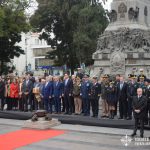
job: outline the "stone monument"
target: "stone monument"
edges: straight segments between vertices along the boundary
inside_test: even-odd
[[[50,128],[61,124],[60,120],[59,122],[58,119],[52,119],[45,110],[39,110],[37,111],[36,111],[31,119],[26,121],[25,122],[23,126],[23,128],[27,128],[34,129],[43,130],[50,129]]]
[[[94,75],[96,75],[103,71],[104,74],[114,74],[112,75],[121,74],[126,76],[130,73],[134,72],[135,74],[139,74],[139,70],[142,68],[146,76],[150,77],[150,0],[113,0],[111,7],[111,11],[109,14],[110,22],[103,34],[99,36],[97,46],[97,51],[93,54],[94,64]]]

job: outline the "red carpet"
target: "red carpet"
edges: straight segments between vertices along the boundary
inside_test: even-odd
[[[43,130],[45,131],[41,130],[17,130],[19,131],[12,132],[5,134],[0,135],[0,150],[15,150],[17,148],[31,144],[35,142],[40,142],[38,141],[44,140],[55,137],[56,136],[58,136],[64,134],[64,131],[54,130]]]

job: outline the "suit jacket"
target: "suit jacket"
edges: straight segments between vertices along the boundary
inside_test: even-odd
[[[63,82],[63,94],[67,94],[66,95],[72,94],[73,90],[73,82],[70,78],[67,83],[66,85],[65,83],[65,79]]]
[[[42,92],[42,96],[45,98],[49,98],[50,95],[52,98],[53,90],[53,82],[48,82],[47,86],[46,83],[43,87]]]
[[[0,81],[0,98],[4,98],[5,92],[5,83],[2,81]]]
[[[31,82],[29,79],[28,84],[26,84],[26,80],[24,80],[22,87],[22,93],[29,92],[29,94],[32,94],[33,86],[32,80]]]
[[[61,82],[58,82],[57,86],[55,81],[53,84],[53,93],[54,97],[58,97],[62,96],[63,88],[63,86]]]
[[[147,98],[145,96],[141,96],[138,100],[138,96],[133,96],[133,103],[132,104],[133,108],[133,113],[135,118],[140,118],[141,119],[145,117],[146,115],[147,102]],[[140,111],[140,113],[136,113],[134,110],[136,109],[139,109]]]
[[[120,87],[120,83],[117,84],[117,94],[118,100],[125,101],[123,100],[127,100],[127,88],[128,86],[126,82],[125,81],[121,90]]]

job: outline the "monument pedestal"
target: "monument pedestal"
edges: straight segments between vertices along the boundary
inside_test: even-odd
[[[35,121],[29,120],[25,121],[24,126],[23,124],[23,128],[33,129],[44,130],[49,129],[53,127],[61,124],[60,120],[59,122],[58,119],[53,119],[49,121],[46,121],[45,118],[41,118],[39,119],[37,120],[39,121]]]
[[[94,64],[94,70],[93,75],[99,76],[101,73],[114,75],[119,74],[126,76],[134,71],[135,74],[139,74],[141,68],[143,69],[146,76],[150,78],[150,18],[149,14],[150,10],[150,1],[146,0],[113,0],[112,5],[112,10],[109,16],[110,22],[104,33],[99,37],[97,45],[97,51],[93,54]]]

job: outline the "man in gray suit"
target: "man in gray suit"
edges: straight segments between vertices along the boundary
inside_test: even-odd
[[[29,75],[27,73],[26,76],[22,86],[22,92],[23,96],[22,94],[23,98],[23,109],[24,111],[28,111],[28,103],[30,106],[30,108],[29,108],[32,112],[31,108],[32,110],[32,102],[31,97],[33,88],[33,84],[31,80],[30,79]]]

